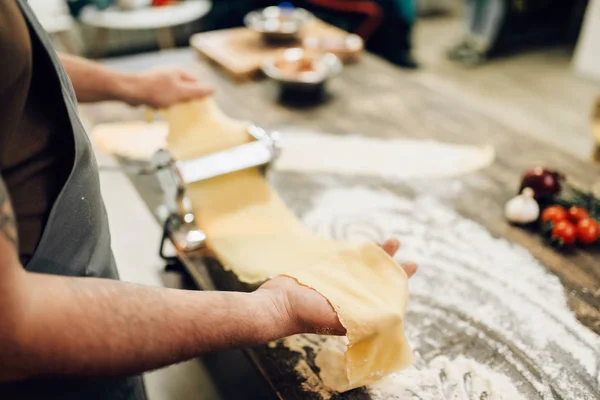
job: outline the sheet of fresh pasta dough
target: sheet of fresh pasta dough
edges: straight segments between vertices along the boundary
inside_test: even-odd
[[[411,350],[404,335],[404,318],[408,297],[408,281],[406,273],[380,248],[371,242],[340,251],[335,255],[305,269],[298,269],[285,275],[293,277],[303,284],[314,289],[326,297],[335,309],[342,324],[346,329],[347,344],[345,353],[334,347],[324,349],[317,357],[316,361],[321,370],[321,377],[326,385],[339,391],[343,391],[373,383],[388,374],[406,367],[411,361]]]
[[[347,331],[348,350],[327,355],[327,350],[320,358],[324,367],[320,375],[331,388],[341,391],[371,383],[389,373],[404,368],[410,361],[410,349],[404,336],[403,323],[408,293],[406,275],[385,252],[373,244],[358,245],[327,240],[311,233],[289,210],[256,168],[236,172],[188,185],[187,192],[192,202],[199,226],[207,235],[208,245],[226,269],[232,270],[240,280],[250,283],[257,283],[284,273],[313,288],[326,297],[334,307]],[[232,147],[251,140],[247,130],[249,123],[230,119],[223,114],[211,99],[179,104],[169,109],[166,114],[169,124],[168,148],[177,159],[184,160]]]
[[[201,228],[206,232],[208,244],[225,268],[233,270],[241,281],[251,283],[258,283],[286,271],[314,264],[348,245],[324,239],[312,234],[288,209],[276,193],[267,183],[259,171],[255,169],[249,169],[198,182],[187,186],[187,192],[192,201],[196,218]],[[249,123],[233,120],[224,115],[211,99],[178,105],[168,110],[169,134],[167,141],[169,149],[178,160],[189,159],[242,144],[250,140],[247,130]]]
[[[121,156],[144,161],[150,160],[154,153],[158,150],[166,146],[166,140],[168,132],[168,126],[166,122],[162,121],[155,121],[151,123],[140,121],[125,121],[127,122],[109,123],[103,123],[93,126],[92,135],[95,144],[104,151]]]

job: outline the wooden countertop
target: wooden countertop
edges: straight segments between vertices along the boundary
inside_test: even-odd
[[[490,144],[496,149],[496,160],[494,164],[463,179],[456,179],[461,185],[460,195],[445,195],[444,200],[459,214],[484,226],[493,236],[505,238],[524,247],[562,281],[569,305],[583,324],[600,335],[600,251],[596,249],[560,253],[545,245],[541,236],[512,226],[503,218],[503,208],[506,201],[515,195],[522,173],[529,167],[540,164],[562,171],[576,184],[588,188],[600,178],[600,168],[592,163],[577,159],[565,152],[508,127],[465,96],[437,88],[415,74],[397,69],[373,56],[365,55],[359,63],[347,66],[341,75],[330,83],[328,97],[319,106],[283,105],[277,102],[277,88],[273,83],[264,81],[237,83],[195,56],[190,49],[107,60],[106,64],[128,71],[142,70],[152,66],[170,64],[185,65],[216,86],[216,100],[224,111],[233,117],[249,120],[268,128],[286,125],[300,125],[306,129],[333,133],[356,132],[380,138],[400,138],[431,139],[460,144]],[[254,347],[247,351],[280,398],[291,399],[319,398],[301,388],[302,379],[293,371],[294,362],[300,355],[280,346],[271,349],[267,345]],[[144,112],[114,103],[82,106],[83,113],[93,123],[140,118]],[[311,181],[292,174],[286,174],[285,179],[277,174],[273,177],[273,184],[285,199],[293,198],[292,193],[301,189],[310,195]],[[150,176],[131,176],[132,181],[153,212],[160,203],[160,191],[154,178]],[[217,287],[223,290],[248,289],[230,273],[222,270],[216,262],[207,262],[208,268]],[[184,257],[182,261],[197,281],[202,281],[202,260]],[[403,195],[412,190],[405,185],[371,181],[367,184],[385,187],[389,192]],[[333,398],[356,399],[370,398],[364,390],[358,389]],[[447,182],[425,184],[431,191],[445,192]],[[363,180],[357,178],[357,183],[368,183]]]

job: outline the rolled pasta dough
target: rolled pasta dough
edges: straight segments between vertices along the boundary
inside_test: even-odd
[[[106,152],[129,158],[139,160],[149,160],[156,151],[166,146],[166,140],[168,132],[168,126],[166,122],[162,121],[155,121],[151,123],[140,121],[127,121],[129,122],[110,123],[106,123],[95,125],[92,132],[92,136],[96,145],[101,149]]]
[[[256,169],[248,169],[190,184],[187,188],[199,225],[207,235],[208,245],[225,267],[233,271],[241,281],[258,283],[276,275],[285,274],[316,290],[330,301],[347,331],[348,346],[342,344],[340,350],[325,349],[319,357],[322,368],[321,376],[325,384],[336,390],[343,391],[374,382],[387,374],[405,367],[410,361],[411,352],[404,336],[403,323],[408,293],[406,275],[384,251],[374,244],[357,245],[329,240],[314,235],[293,215]],[[225,116],[210,98],[173,106],[166,113],[169,124],[168,147],[177,159],[184,160],[235,146],[250,140],[247,122],[233,120]]]
[[[347,331],[347,346],[327,346],[317,356],[316,362],[321,369],[321,378],[326,385],[338,391],[343,391],[373,383],[388,374],[406,367],[411,361],[411,351],[405,337],[403,324],[408,298],[407,276],[384,251],[374,244],[368,243],[340,251],[332,257],[310,267],[285,274],[296,279],[301,283],[316,290],[330,301]]]

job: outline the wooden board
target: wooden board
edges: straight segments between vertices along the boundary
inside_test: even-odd
[[[301,40],[283,45],[277,45],[266,43],[262,38],[260,34],[243,27],[199,33],[194,35],[190,38],[190,45],[201,54],[220,66],[237,79],[248,79],[254,77],[260,70],[260,65],[265,58],[276,55],[287,48],[301,46]],[[317,36],[334,39],[346,36],[347,32],[315,18],[306,26],[302,33],[301,38],[309,36]]]
[[[218,88],[215,96],[222,109],[233,117],[253,121],[263,126],[293,125],[341,135],[356,132],[379,138],[416,138],[468,144],[492,144],[497,152],[497,162],[492,166],[468,176],[452,180],[425,181],[410,185],[365,178],[349,178],[335,177],[322,181],[301,174],[275,173],[271,176],[273,186],[292,210],[299,214],[310,208],[311,202],[324,185],[336,186],[355,185],[381,188],[391,195],[403,198],[412,197],[417,189],[444,198],[448,205],[462,216],[478,223],[495,237],[500,237],[524,247],[561,281],[567,295],[566,300],[583,325],[600,335],[600,249],[578,249],[569,253],[561,253],[545,245],[539,234],[509,225],[503,217],[503,205],[516,192],[522,171],[535,164],[544,164],[562,171],[577,184],[589,188],[600,179],[600,168],[570,155],[564,150],[545,143],[507,125],[503,119],[496,118],[492,111],[473,106],[466,98],[448,94],[430,85],[414,73],[404,73],[369,55],[365,55],[361,63],[347,67],[338,79],[332,80],[328,100],[321,104],[296,109],[276,103],[276,88],[268,83],[256,82],[240,85],[226,79],[204,63],[197,63],[190,52],[181,51],[154,55],[139,56],[117,61],[114,65],[128,67],[139,64],[139,69],[175,62],[193,69],[203,79],[214,82]],[[489,346],[490,342],[511,343],[449,309],[442,310],[444,317],[427,326],[435,307],[424,298],[412,297],[413,304],[421,304],[428,313],[421,313],[410,306],[406,324],[435,344],[420,349],[423,354],[434,354],[441,349],[447,354],[468,356],[496,366],[517,367],[505,372],[525,386],[529,384],[524,375],[535,378],[539,373],[538,366],[528,361],[527,355],[505,348]],[[276,397],[282,399],[318,399],[318,395],[304,389],[304,380],[294,369],[299,354],[279,345],[273,347],[261,345],[246,349],[248,355],[271,386]],[[185,267],[200,285],[207,269],[216,287],[222,290],[251,290],[230,272],[223,270],[217,262],[181,255]],[[84,107],[92,123],[143,118],[142,114],[121,105],[108,104]],[[154,176],[131,176],[132,181],[151,210],[155,211],[162,200],[158,183]],[[369,399],[370,395],[362,388],[332,397],[346,400]],[[314,354],[307,354],[305,362],[314,369]],[[568,399],[574,397],[557,393],[555,399]],[[531,391],[531,399],[542,398]],[[467,323],[475,329],[463,329]],[[546,376],[548,384],[552,385],[552,378]],[[507,361],[510,356],[514,363]]]

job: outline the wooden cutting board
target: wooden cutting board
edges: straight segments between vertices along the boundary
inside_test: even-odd
[[[255,76],[260,70],[260,66],[265,57],[274,56],[287,48],[301,46],[301,40],[307,36],[317,36],[329,38],[344,38],[348,33],[338,28],[316,19],[306,25],[302,32],[300,40],[282,45],[276,45],[265,43],[260,34],[245,27],[212,31],[195,34],[190,39],[191,46],[199,52],[222,67],[237,79],[249,79]]]

